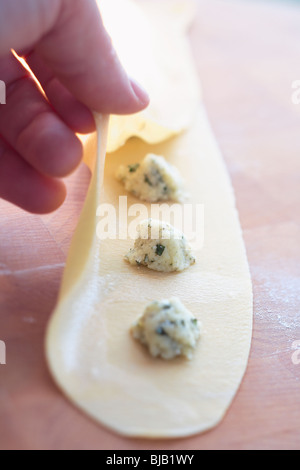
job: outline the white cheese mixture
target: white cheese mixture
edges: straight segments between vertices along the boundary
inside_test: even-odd
[[[124,258],[132,265],[145,266],[155,271],[166,272],[182,271],[192,265],[197,261],[191,251],[191,248],[182,232],[181,232],[169,224],[158,220],[148,219],[142,222],[138,227],[138,236],[133,247]]]
[[[195,349],[200,336],[200,323],[182,303],[176,297],[169,300],[157,301],[152,302],[146,309],[144,313],[132,327],[131,332],[134,338],[138,340],[148,348],[150,353],[153,357],[161,357],[164,359],[172,359],[178,356],[183,356],[191,360]]]
[[[155,203],[154,202],[166,200],[171,200],[179,202],[183,202],[187,198],[187,194],[184,189],[183,181],[179,172],[176,168],[167,162],[164,157],[153,154],[148,154],[141,163],[125,166],[121,166],[118,170],[116,177],[124,184],[126,190],[142,200]]]

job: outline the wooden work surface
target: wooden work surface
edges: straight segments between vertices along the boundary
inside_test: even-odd
[[[300,5],[272,2],[199,0],[199,14],[191,32],[192,45],[203,87],[204,98],[212,125],[220,145],[234,185],[254,285],[254,325],[253,342],[248,369],[240,389],[223,422],[212,431],[191,438],[166,441],[133,440],[120,437],[96,424],[74,408],[55,386],[47,369],[44,356],[44,340],[46,324],[55,305],[69,244],[79,216],[89,182],[89,172],[82,166],[68,182],[69,192],[67,203],[57,213],[44,217],[28,215],[4,202],[0,202],[0,339],[7,343],[7,365],[0,365],[0,449],[9,449],[286,449],[300,449],[300,365],[292,363],[293,343],[300,339],[300,105],[291,104],[292,82],[300,77]]]

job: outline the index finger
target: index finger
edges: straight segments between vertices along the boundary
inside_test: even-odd
[[[113,47],[110,37],[105,29],[95,0],[62,0],[61,12],[54,27],[40,42],[37,47],[37,51],[43,58],[63,84],[73,93],[76,98],[93,110],[104,113],[123,114],[129,114],[139,111],[148,105],[149,99],[145,91],[128,77],[119,60]]]

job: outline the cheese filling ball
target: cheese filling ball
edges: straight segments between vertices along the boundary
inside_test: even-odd
[[[143,201],[154,202],[166,200],[171,200],[179,202],[183,202],[187,197],[181,176],[178,170],[164,159],[164,157],[152,154],[148,154],[141,163],[127,166],[121,166],[118,170],[116,177],[124,184],[126,190]]]
[[[169,224],[158,220],[148,219],[142,222],[138,227],[138,236],[135,241],[134,246],[125,257],[130,264],[140,266],[145,266],[153,270],[163,272],[169,272],[182,271],[195,263],[196,259],[192,253],[191,248],[182,232],[181,232]]]
[[[178,356],[183,356],[191,360],[195,349],[200,336],[200,323],[182,303],[176,297],[169,300],[157,301],[152,302],[146,309],[144,313],[132,327],[131,332],[134,338],[138,340],[147,347],[150,353],[154,357],[161,357],[164,359],[172,359]]]

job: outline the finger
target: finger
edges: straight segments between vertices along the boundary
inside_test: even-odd
[[[76,98],[93,110],[104,113],[123,114],[133,113],[145,108],[149,102],[148,95],[139,85],[129,79],[120,62],[112,45],[111,40],[105,29],[95,0],[63,0],[60,14],[53,28],[38,44],[37,50],[54,73]]]
[[[39,172],[52,177],[62,177],[67,175],[75,169],[81,161],[82,153],[82,145],[80,141],[68,127],[53,111],[47,100],[42,95],[34,81],[15,58],[11,56],[0,60],[0,68],[3,72],[5,81],[7,85],[6,92],[6,105],[0,107],[0,133],[11,146],[32,166]]]
[[[1,11],[0,20],[1,41],[0,42],[0,56],[7,55],[13,49],[17,50],[21,49],[32,48],[41,37],[52,29],[59,15],[62,5],[62,0],[35,0],[0,0]]]
[[[52,179],[40,174],[29,165],[12,149],[0,138],[0,197],[10,202],[31,213],[40,214],[49,213],[55,210],[64,202],[66,195],[66,190],[64,184],[60,181]]]
[[[31,70],[37,78],[52,106],[55,110],[68,126],[76,132],[83,134],[92,133],[95,129],[95,122],[91,111],[83,104],[76,100],[69,90],[66,89],[55,76],[51,70],[36,52],[32,51],[24,57]]]
[[[149,102],[148,95],[138,84],[129,79],[114,51],[111,41],[103,25],[97,5],[94,0],[31,0],[0,0],[3,14],[0,19],[1,40],[0,49],[0,55],[6,53],[12,47],[18,50],[36,45],[36,50],[64,86],[81,102],[91,109],[102,113],[125,114],[135,113],[145,108]]]

